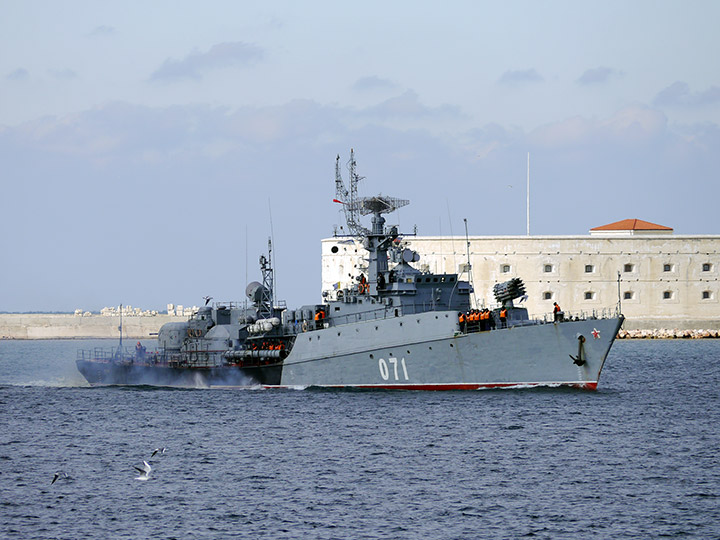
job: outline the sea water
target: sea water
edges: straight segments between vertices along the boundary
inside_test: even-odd
[[[75,349],[114,345],[107,341],[0,341],[0,537],[25,539],[140,538],[405,539],[526,538],[719,538],[720,530],[720,341],[619,341],[610,353],[597,392],[568,389],[487,390],[462,392],[185,389],[142,387],[89,387],[74,367]],[[144,459],[153,466],[148,481],[135,480]],[[50,483],[57,472],[68,474]],[[151,458],[154,448],[167,448]]]

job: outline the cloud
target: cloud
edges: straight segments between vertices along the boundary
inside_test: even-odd
[[[110,26],[106,25],[102,25],[95,27],[92,31],[87,34],[91,37],[102,36],[107,36],[115,34],[116,30],[115,27]]]
[[[503,74],[498,81],[499,84],[505,84],[509,85],[531,83],[538,83],[544,81],[544,78],[534,69],[527,69],[525,70],[509,70],[504,73]]]
[[[157,81],[169,81],[183,79],[199,79],[210,70],[237,67],[246,67],[262,59],[264,55],[264,50],[256,45],[240,42],[225,42],[213,46],[206,52],[195,51],[191,53],[182,60],[166,59],[160,67],[150,75],[150,80]]]
[[[6,79],[16,81],[27,80],[29,77],[29,73],[26,69],[22,68],[18,68],[11,72],[6,75]]]
[[[579,85],[590,85],[606,83],[612,78],[622,76],[622,72],[621,71],[606,67],[600,67],[586,70],[576,81]]]
[[[407,118],[437,117],[441,116],[450,117],[458,117],[462,114],[459,107],[450,105],[442,105],[438,107],[428,107],[420,102],[418,94],[411,90],[409,90],[400,95],[389,99],[379,104],[364,110],[359,113],[364,116],[383,118]]]
[[[662,137],[667,131],[667,118],[662,112],[645,107],[636,106],[622,109],[610,117],[602,120],[590,119],[578,116],[542,126],[530,132],[529,139],[534,145],[547,148],[553,148],[592,147],[592,145],[605,145],[630,147],[645,144]]]
[[[72,69],[67,68],[60,70],[49,70],[50,75],[57,79],[68,80],[77,78],[78,74]]]
[[[359,79],[352,86],[353,90],[363,92],[363,91],[386,90],[395,88],[397,85],[390,80],[381,78],[376,76],[367,76]]]
[[[715,104],[720,102],[720,87],[716,86],[712,86],[703,92],[691,92],[689,85],[681,81],[677,81],[657,94],[653,101],[656,106],[681,107],[700,107]]]

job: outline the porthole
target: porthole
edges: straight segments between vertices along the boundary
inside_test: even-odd
[[[331,251],[334,254],[338,253],[339,249],[337,246],[332,246]]]

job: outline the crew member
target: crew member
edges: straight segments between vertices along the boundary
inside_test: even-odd
[[[136,352],[136,358],[139,359],[144,359],[146,350],[146,348],[138,341],[136,345],[135,354]]]
[[[325,313],[320,309],[319,308],[316,312],[314,319],[315,319],[315,323],[316,329],[321,329],[323,326],[323,320],[325,317]]]
[[[554,303],[553,312],[554,318],[554,322],[560,322],[562,321],[563,315],[560,307],[555,301]]]
[[[358,287],[360,294],[365,294],[368,290],[368,286],[366,277],[362,274],[361,273],[359,280],[359,287]]]
[[[460,331],[464,333],[466,332],[466,322],[467,318],[465,313],[460,311],[459,316],[459,321]]]
[[[503,306],[503,307],[500,312],[500,318],[501,328],[507,328],[507,317],[508,311],[507,313],[507,308]]]

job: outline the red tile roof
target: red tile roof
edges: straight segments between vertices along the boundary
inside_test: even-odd
[[[590,229],[592,231],[609,231],[632,230],[645,230],[668,231],[672,231],[672,228],[652,223],[638,219],[626,219],[606,225],[597,227]]]

